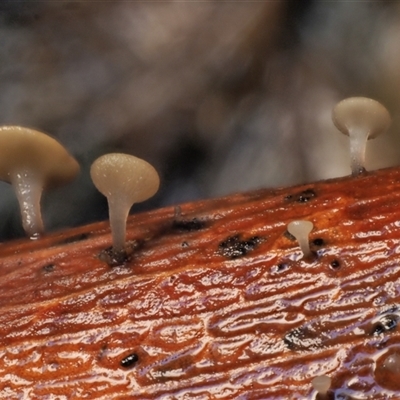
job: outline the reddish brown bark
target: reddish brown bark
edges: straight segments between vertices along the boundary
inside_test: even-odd
[[[100,223],[47,236],[37,241],[23,240],[0,244],[0,397],[6,399],[253,399],[315,399],[310,380],[325,373],[333,378],[330,397],[366,399],[394,399],[400,396],[400,373],[388,367],[387,357],[400,351],[399,313],[400,285],[400,169],[375,171],[359,178],[345,178],[277,190],[264,190],[182,205],[180,209],[166,208],[129,217],[127,236],[132,248],[130,259],[118,266],[108,266],[105,249],[111,245],[108,223]],[[315,224],[309,240],[316,257],[303,261],[297,242],[286,233],[286,224],[295,219],[307,219]]]

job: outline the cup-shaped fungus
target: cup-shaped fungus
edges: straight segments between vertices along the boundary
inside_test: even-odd
[[[323,399],[326,398],[328,390],[330,389],[331,385],[331,379],[329,376],[325,375],[321,375],[314,378],[311,383],[313,387],[317,392],[319,396],[319,398]]]
[[[304,258],[309,258],[312,254],[309,243],[309,234],[313,228],[313,223],[309,221],[303,220],[297,220],[290,222],[287,226],[287,231],[296,238],[303,253]]]
[[[386,131],[389,127],[391,123],[391,118],[389,113],[383,105],[375,100],[363,97],[352,97],[340,101],[334,108],[332,112],[332,118],[333,122],[340,132],[349,136],[350,144],[351,170],[353,176],[365,172],[365,159],[366,143],[368,139],[373,139]]]
[[[23,227],[28,236],[35,238],[44,231],[40,202],[43,189],[60,185],[71,181],[78,173],[80,168],[77,162],[59,142],[47,135],[38,131],[18,126],[1,126],[0,131],[0,179],[12,184],[17,196],[21,212]]]
[[[92,164],[90,172],[93,183],[102,194],[107,197],[109,208],[109,214],[113,245],[113,251],[116,253],[125,253],[126,221],[131,207],[135,203],[144,201],[153,196],[157,191],[160,183],[158,174],[154,167],[147,162],[131,155],[116,153],[112,153],[101,156]]]

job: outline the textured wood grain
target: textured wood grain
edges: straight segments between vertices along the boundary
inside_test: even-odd
[[[388,368],[387,355],[400,356],[400,332],[398,327],[400,288],[400,169],[389,169],[374,172],[358,178],[346,178],[284,189],[264,190],[162,209],[129,217],[128,236],[134,250],[125,265],[109,266],[105,261],[105,249],[111,245],[108,223],[101,223],[47,236],[37,241],[17,241],[0,244],[0,398],[5,399],[197,399],[316,399],[310,380],[325,373],[333,378],[330,399],[400,399],[400,373]],[[304,261],[298,244],[286,231],[286,224],[295,219],[307,219],[315,224],[309,240],[316,257]]]

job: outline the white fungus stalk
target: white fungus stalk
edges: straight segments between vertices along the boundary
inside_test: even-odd
[[[24,230],[29,237],[36,238],[44,232],[44,228],[41,213],[40,202],[43,189],[57,186],[71,181],[78,173],[80,168],[77,162],[59,142],[47,135],[35,130],[18,126],[1,126],[0,131],[0,179],[12,184],[19,202]]]
[[[133,203],[117,196],[109,196],[107,200],[108,201],[109,213],[110,227],[112,235],[113,247],[114,251],[118,253],[125,251],[126,231],[126,223],[128,215]]]
[[[350,143],[351,171],[354,176],[359,174],[365,172],[365,156],[367,140],[372,139],[387,131],[391,122],[390,116],[386,108],[380,103],[372,99],[361,97],[353,97],[342,100],[335,106],[332,112],[332,120],[336,127],[344,134],[349,135]]]
[[[19,204],[23,226],[24,230],[29,237],[34,238],[44,232],[44,226],[42,217],[40,204],[43,188],[43,183],[39,180],[29,171],[24,170],[24,171],[14,173],[9,177],[15,191]]]
[[[309,243],[309,235],[313,228],[313,223],[309,221],[303,220],[297,220],[289,223],[287,227],[288,232],[296,238],[303,254],[304,258],[309,258],[312,254]]]
[[[327,393],[331,386],[331,379],[329,376],[325,375],[315,377],[312,381],[312,385],[315,390],[316,390],[318,394],[320,399],[328,398],[327,397]]]
[[[134,203],[145,201],[156,193],[159,187],[159,176],[153,166],[141,159],[130,155],[117,153],[111,153],[100,157],[92,164],[90,173],[93,183],[100,192],[107,197],[109,208],[110,227],[112,232],[113,248],[115,253],[125,253],[126,222],[130,209]]]

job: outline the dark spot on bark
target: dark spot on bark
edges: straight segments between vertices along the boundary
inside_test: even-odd
[[[281,273],[285,271],[289,268],[289,264],[285,263],[279,263],[271,268],[271,274],[277,274]]]
[[[45,273],[49,273],[54,271],[55,267],[55,265],[53,264],[48,264],[42,267],[42,271]]]
[[[312,189],[308,189],[302,192],[301,192],[296,201],[300,203],[304,203],[309,201],[313,199],[316,195],[314,191]]]
[[[98,257],[101,261],[105,262],[111,267],[124,265],[131,260],[133,254],[137,251],[143,246],[144,242],[140,240],[134,240],[126,243],[125,250],[121,252],[115,252],[113,247],[109,247],[101,251]]]
[[[189,243],[185,241],[183,242],[182,243],[182,247],[188,247],[189,245]]]
[[[139,359],[138,355],[136,353],[132,353],[121,360],[121,363],[120,363],[122,367],[127,368],[131,367],[137,363]]]
[[[378,336],[382,334],[393,330],[397,327],[398,317],[395,315],[383,315],[378,322],[375,323],[372,328],[371,333],[372,336]]]
[[[336,260],[333,260],[330,264],[331,268],[336,269],[338,269],[340,267],[340,263],[339,261],[335,259]]]
[[[296,350],[300,347],[299,344],[301,344],[301,341],[304,336],[304,333],[301,328],[297,328],[293,330],[292,330],[285,335],[283,340],[288,349],[292,350]]]
[[[187,232],[200,230],[206,227],[206,222],[198,219],[194,218],[190,220],[174,220],[172,228],[175,230],[183,232]]]
[[[323,339],[318,330],[308,327],[299,327],[290,331],[284,336],[283,340],[285,344],[289,349],[294,351],[305,350],[310,350],[317,349],[323,347]]]
[[[324,245],[325,244],[323,239],[321,238],[317,238],[313,240],[313,244],[316,246],[320,246],[319,247]]]
[[[223,256],[232,259],[244,256],[248,253],[256,248],[262,241],[261,237],[255,236],[250,238],[246,240],[242,240],[240,235],[235,235],[228,238],[219,244],[218,252]]]
[[[289,202],[293,202],[304,203],[308,202],[317,196],[313,189],[310,188],[303,191],[290,195],[285,196],[284,200]]]

